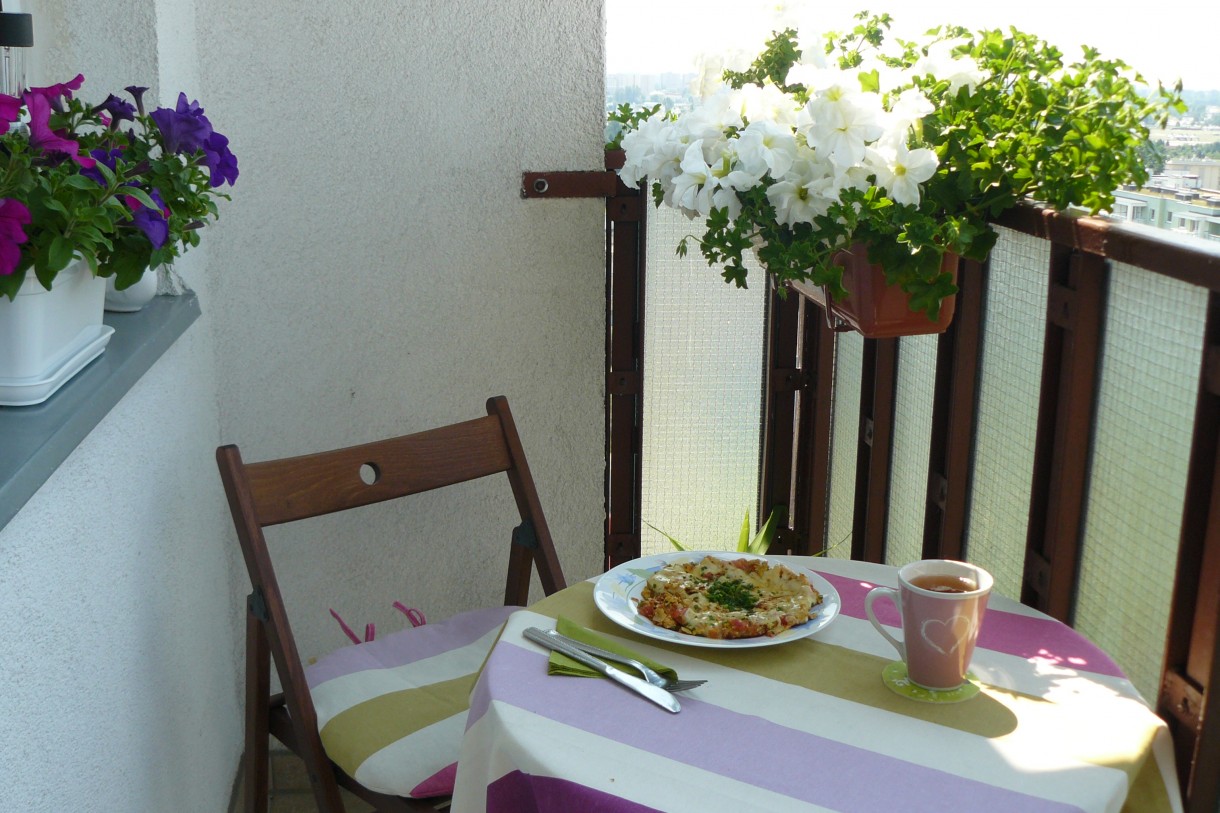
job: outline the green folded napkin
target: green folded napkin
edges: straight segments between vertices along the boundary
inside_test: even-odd
[[[635,652],[614,640],[587,629],[560,615],[556,625],[557,631],[566,636],[590,645],[599,647],[639,661],[671,680],[677,679],[676,671]],[[582,664],[552,649],[549,659],[548,675],[563,675],[585,677],[601,677],[598,673]],[[628,666],[620,666],[630,674],[637,674],[633,668]],[[620,665],[611,662],[615,667]]]

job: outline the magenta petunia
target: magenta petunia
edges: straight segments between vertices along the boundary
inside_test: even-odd
[[[18,120],[23,103],[21,99],[3,94],[0,94],[0,134],[8,132],[10,125]]]
[[[59,135],[51,130],[49,123],[51,109],[47,97],[28,91],[23,96],[30,115],[30,132],[29,141],[31,146],[43,151],[62,153],[70,157],[82,167],[88,169],[94,167],[96,162],[92,157],[79,155],[79,146],[77,142]]]
[[[31,217],[28,208],[22,203],[14,199],[2,199],[0,203],[0,275],[11,275],[20,261],[21,254],[20,245],[28,239],[23,227],[30,223]]]
[[[65,83],[60,83],[45,87],[32,87],[27,89],[26,93],[41,96],[49,100],[56,101],[62,98],[73,98],[73,92],[80,89],[84,80],[83,74],[78,74],[75,78]]]

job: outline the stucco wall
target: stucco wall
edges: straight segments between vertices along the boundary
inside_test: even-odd
[[[604,205],[598,201],[524,201],[519,196],[521,171],[534,168],[596,169],[601,158],[602,14],[598,0],[540,0],[378,2],[337,7],[281,2],[260,3],[256,14],[245,0],[197,0],[201,20],[231,22],[198,27],[198,45],[209,113],[238,149],[242,175],[220,239],[209,247],[219,279],[214,297],[222,433],[253,460],[351,444],[483,415],[487,396],[505,394],[514,412],[564,564],[574,578],[596,573],[601,549],[604,410]],[[281,571],[304,657],[315,656],[346,640],[326,611],[332,606],[351,622],[395,629],[405,622],[389,605],[398,599],[437,618],[502,597],[507,531],[515,522],[506,480],[498,479],[451,495],[427,495],[405,508],[370,508],[353,538],[325,520],[272,535],[273,553],[300,551]],[[468,563],[459,586],[439,573],[454,562]]]
[[[0,810],[223,811],[240,749],[241,596],[248,589],[211,456],[218,442],[238,442],[249,460],[348,444],[482,414],[484,399],[502,393],[510,399],[569,580],[599,570],[602,524],[603,213],[598,201],[523,201],[517,194],[523,169],[595,169],[601,157],[602,26],[599,0],[476,2],[376,2],[347,7],[221,0],[26,0],[39,40],[35,84],[86,74],[86,99],[135,83],[170,105],[179,89],[198,99],[239,156],[241,175],[232,201],[180,269],[199,293],[205,314],[114,410],[0,534],[0,766]],[[450,496],[426,495],[408,509],[366,508],[354,536],[323,520],[273,537],[273,554],[295,547],[317,557],[316,564],[285,567],[282,573],[306,658],[344,643],[326,608],[386,630],[401,624],[389,605],[398,598],[436,618],[498,599],[512,505],[499,478]],[[456,582],[438,573],[453,562],[465,566]],[[432,549],[403,550],[413,540]]]

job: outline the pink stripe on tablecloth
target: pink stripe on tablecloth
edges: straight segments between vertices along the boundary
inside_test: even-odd
[[[405,629],[373,641],[347,646],[333,652],[305,668],[306,683],[312,688],[339,677],[364,670],[393,668],[451,651],[469,645],[499,626],[518,608],[501,606],[470,611],[456,615],[439,623]]]
[[[635,803],[577,783],[559,778],[532,775],[517,771],[511,771],[487,787],[487,813],[524,813],[529,810],[545,813],[663,813],[656,809]]]
[[[544,677],[547,656],[515,645],[501,645],[494,649],[474,694],[468,725],[482,717],[488,706],[488,692],[504,702],[580,730],[781,795],[834,809],[864,813],[942,813],[946,810],[983,810],[993,813],[1061,813],[1081,810],[1075,806],[1014,791],[876,753],[682,695],[682,713],[673,716],[609,681],[574,677]],[[836,777],[834,782],[818,782],[818,775]]]
[[[1076,670],[1123,678],[1127,676],[1106,653],[1068,626],[1053,619],[1032,617],[989,608],[985,615],[977,646],[1031,660],[1043,661]],[[865,596],[876,584],[831,574],[818,572],[835,587],[841,598],[841,613],[856,618],[867,619],[864,606]],[[891,601],[883,600],[873,605],[879,621],[889,626],[898,627],[901,620]]]

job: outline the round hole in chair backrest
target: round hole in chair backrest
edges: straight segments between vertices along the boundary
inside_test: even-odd
[[[379,467],[375,463],[369,462],[362,465],[359,471],[361,479],[366,485],[372,485],[379,481],[381,474]]]

